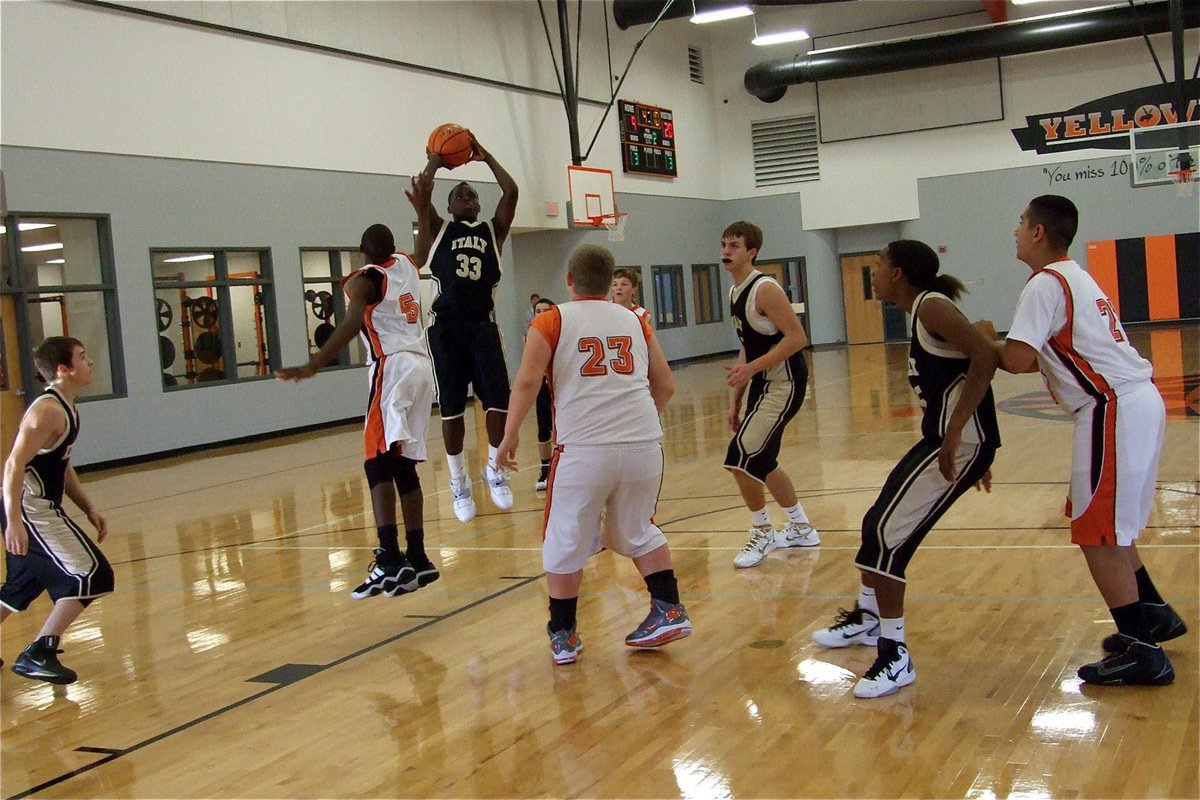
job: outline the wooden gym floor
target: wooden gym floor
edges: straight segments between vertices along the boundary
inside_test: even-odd
[[[621,640],[647,612],[647,597],[633,564],[606,551],[589,562],[578,615],[586,648],[578,664],[555,668],[548,651],[533,422],[527,421],[514,510],[497,513],[477,481],[480,516],[467,526],[452,516],[436,418],[424,479],[430,552],[441,564],[442,580],[411,596],[352,601],[347,593],[364,576],[374,539],[356,425],[84,476],[88,490],[107,514],[118,592],[93,606],[65,637],[63,659],[82,679],[65,690],[22,679],[7,669],[49,610],[45,599],[3,625],[0,738],[2,797],[684,797],[1198,797],[1198,408],[1200,328],[1136,330],[1135,343],[1153,362],[1171,414],[1159,478],[1158,505],[1140,549],[1159,587],[1190,626],[1188,635],[1167,645],[1177,680],[1165,688],[1084,688],[1075,677],[1077,666],[1094,659],[1112,624],[1061,516],[1071,427],[1052,407],[1037,376],[996,376],[1003,440],[991,496],[969,492],[930,536],[911,566],[907,626],[918,682],[887,699],[855,700],[850,688],[873,659],[874,649],[822,650],[809,635],[853,602],[859,521],[891,466],[916,438],[918,415],[906,379],[906,346],[863,346],[815,352],[808,400],[787,433],[783,459],[823,540],[816,550],[776,552],[758,568],[735,571],[730,561],[746,536],[747,516],[721,463],[727,440],[723,359],[677,369],[679,392],[664,414],[668,466],[657,518],[671,541],[681,592],[696,626],[694,636],[655,652],[631,652]],[[469,461],[478,470],[474,436],[468,435]]]

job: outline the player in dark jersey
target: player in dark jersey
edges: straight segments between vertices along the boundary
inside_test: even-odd
[[[759,565],[776,547],[809,547],[819,544],[819,534],[812,528],[788,474],[777,465],[784,428],[802,405],[809,375],[802,351],[808,340],[781,286],[754,268],[754,260],[762,245],[762,231],[754,224],[740,220],[727,227],[721,238],[721,266],[730,273],[734,284],[731,290],[731,319],[742,345],[738,363],[729,368],[728,384],[731,388],[728,421],[734,434],[723,465],[733,474],[752,520],[748,541],[734,559],[734,567],[745,568]],[[788,523],[777,531],[771,526],[766,504],[764,486],[787,513]],[[743,416],[740,403],[748,388],[748,395]]]
[[[95,508],[68,461],[79,431],[79,418],[74,402],[80,391],[93,381],[93,363],[78,340],[68,337],[50,337],[35,350],[34,359],[40,378],[48,384],[45,393],[32,403],[21,420],[13,447],[4,465],[3,502],[0,512],[6,550],[6,579],[0,590],[0,622],[14,612],[23,611],[45,590],[55,603],[36,639],[18,656],[11,669],[19,675],[56,684],[74,683],[77,673],[58,662],[60,636],[92,601],[114,590],[112,567],[93,541],[61,508],[64,494],[77,504],[97,530],[99,542],[107,536],[107,521]]]
[[[973,484],[990,490],[990,467],[1000,440],[990,382],[999,362],[990,342],[968,322],[953,301],[963,292],[963,284],[949,275],[939,275],[938,255],[925,243],[899,239],[882,250],[879,264],[871,270],[875,297],[895,303],[913,316],[908,377],[923,409],[921,437],[890,473],[877,499],[862,520],[862,542],[854,563],[862,571],[859,596],[853,611],[842,611],[832,626],[814,632],[813,639],[824,646],[877,645],[878,657],[853,690],[856,697],[869,698],[887,695],[915,681],[915,672],[905,643],[903,609],[906,566],[928,532],[956,500]]]
[[[444,163],[438,154],[430,154],[426,168],[412,180],[412,192],[405,192],[419,217],[415,251],[416,262],[429,267],[438,286],[438,295],[432,306],[434,318],[426,336],[433,361],[444,443],[447,452],[456,517],[466,523],[475,517],[475,505],[463,450],[465,431],[464,416],[469,383],[483,408],[488,439],[488,461],[482,473],[496,507],[509,510],[514,502],[506,474],[496,466],[496,449],[503,438],[509,395],[509,381],[499,331],[494,320],[494,291],[501,278],[500,256],[515,215],[519,189],[513,179],[492,155],[473,138],[474,159],[490,166],[502,193],[491,221],[478,221],[480,209],[478,193],[468,182],[459,183],[449,192],[449,222],[440,217],[432,206],[433,175]]]

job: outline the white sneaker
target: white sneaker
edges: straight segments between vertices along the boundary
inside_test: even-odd
[[[776,533],[770,526],[754,526],[750,529],[748,541],[734,558],[733,563],[736,568],[747,568],[756,566],[764,560],[770,552],[776,548]]]
[[[808,523],[790,523],[784,528],[776,531],[776,548],[811,547],[820,544],[818,532]]]
[[[492,501],[496,507],[502,510],[507,510],[513,507],[513,497],[506,473],[494,469],[489,463],[484,468],[482,476],[489,488]]]
[[[472,483],[465,473],[460,476],[452,476],[450,483],[453,499],[453,509],[460,522],[467,523],[471,522],[476,514],[476,508],[472,493]]]
[[[915,670],[905,644],[881,637],[879,641],[879,655],[874,663],[854,687],[854,695],[859,698],[876,698],[891,694],[915,681]]]
[[[860,608],[856,605],[852,612],[839,608],[839,616],[832,626],[814,631],[811,638],[817,643],[830,648],[841,648],[856,644],[867,646],[874,646],[878,643],[880,636],[879,616],[871,612]]]

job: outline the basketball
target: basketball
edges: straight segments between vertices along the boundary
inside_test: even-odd
[[[427,145],[427,151],[441,156],[446,167],[452,169],[471,161],[474,149],[470,131],[462,126],[452,123],[445,123],[434,129],[430,134]]]

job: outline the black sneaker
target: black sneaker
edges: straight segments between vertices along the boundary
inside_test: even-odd
[[[539,476],[535,485],[535,491],[539,492],[546,491],[548,486],[549,467],[544,465],[540,469]]]
[[[1169,641],[1184,635],[1187,631],[1187,625],[1168,603],[1156,604],[1142,603],[1143,610],[1152,635],[1157,643]],[[1116,633],[1105,637],[1102,643],[1102,649],[1108,653],[1119,653],[1124,651],[1130,641],[1134,641],[1129,637]]]
[[[426,556],[421,558],[412,558],[409,563],[415,572],[417,584],[416,588],[420,588],[430,584],[436,581],[440,578],[440,573],[437,567]]]
[[[1167,685],[1174,681],[1174,669],[1162,648],[1119,634],[1125,641],[1125,649],[1121,652],[1110,653],[1100,661],[1080,667],[1076,675],[1086,683],[1100,685]]]
[[[402,555],[398,561],[381,548],[374,549],[375,559],[368,568],[367,578],[351,594],[352,599],[362,599],[381,594],[395,597],[402,584],[411,584],[405,591],[413,591],[416,587],[415,574]]]
[[[74,683],[77,679],[76,672],[62,665],[56,656],[63,651],[57,648],[61,637],[55,636],[45,636],[30,644],[18,657],[11,668],[13,672],[24,677],[61,685]]]

